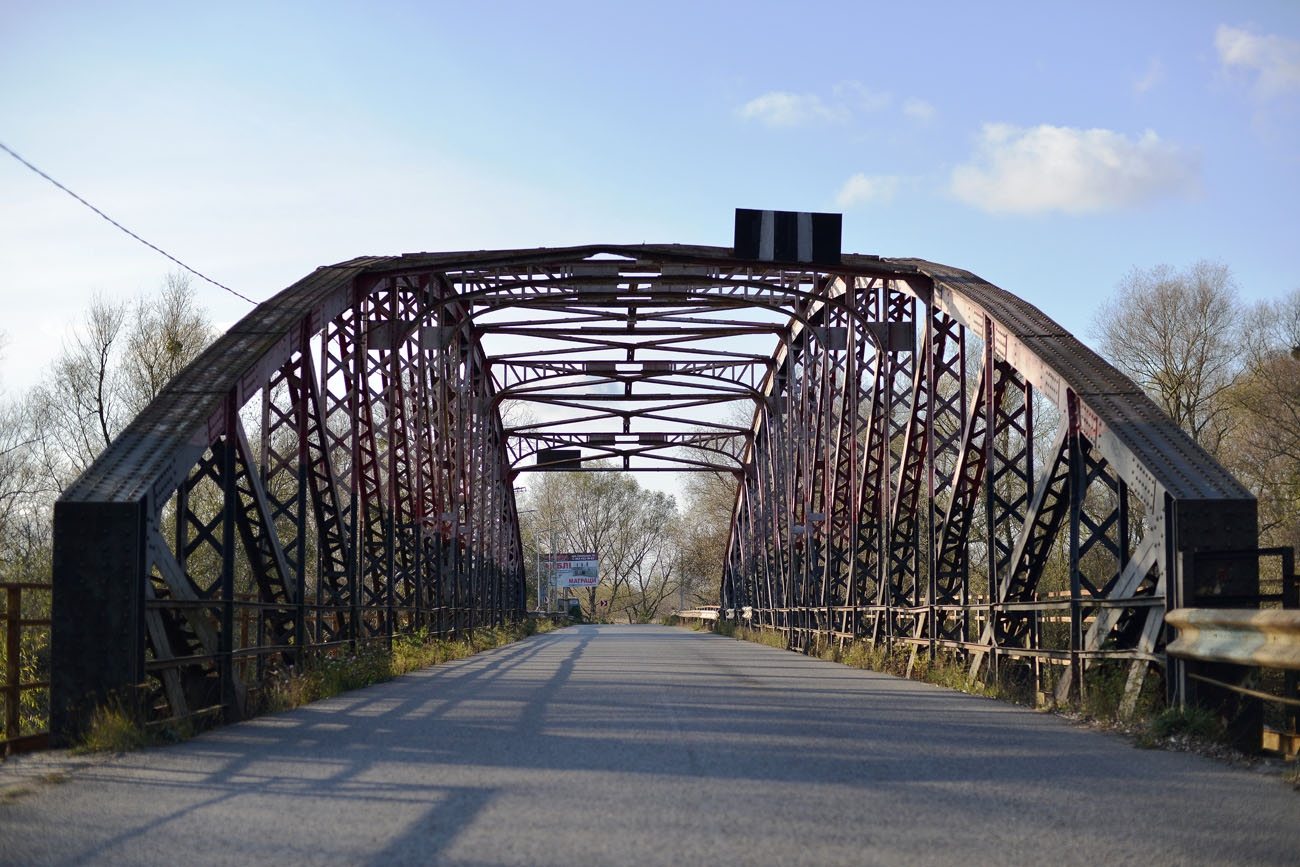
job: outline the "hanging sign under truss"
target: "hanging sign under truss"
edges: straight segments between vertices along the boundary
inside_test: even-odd
[[[555,578],[554,586],[561,588],[594,588],[598,586],[598,556],[594,553],[563,553],[554,555],[547,555],[546,560]]]

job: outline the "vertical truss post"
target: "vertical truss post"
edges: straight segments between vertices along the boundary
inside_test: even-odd
[[[295,540],[293,564],[296,590],[293,600],[295,646],[292,662],[300,666],[305,663],[304,648],[315,642],[308,632],[307,603],[307,538],[308,494],[310,482],[308,435],[308,415],[309,411],[308,390],[300,387],[296,396],[290,385],[289,398],[294,418],[296,439],[296,477],[293,498],[293,513]],[[297,364],[292,367],[286,366],[287,382],[310,380],[310,339],[304,328],[300,333]]]
[[[222,711],[226,721],[236,721],[243,712],[236,700],[234,664],[234,613],[235,601],[234,574],[235,569],[236,501],[238,494],[235,482],[237,470],[236,429],[238,422],[236,403],[232,394],[227,400],[225,410],[225,428],[221,444],[220,475],[223,500],[221,523],[221,566],[219,589],[221,620],[217,650]]]
[[[1069,639],[1070,675],[1074,683],[1082,690],[1083,665],[1080,653],[1083,647],[1083,628],[1080,529],[1087,486],[1086,465],[1083,455],[1082,435],[1079,429],[1079,415],[1077,398],[1072,393],[1068,399],[1067,408],[1069,471],[1068,519],[1069,529],[1070,634]]]
[[[354,651],[363,637],[362,614],[362,571],[365,558],[365,523],[361,495],[361,471],[362,454],[358,427],[361,411],[361,396],[364,385],[365,354],[364,339],[364,301],[359,298],[348,316],[347,331],[341,331],[340,336],[345,342],[340,351],[346,360],[342,372],[345,391],[346,421],[348,428],[346,443],[350,451],[348,484],[349,502],[345,524],[348,535],[348,589],[349,617],[348,639]]]
[[[983,464],[985,468],[984,505],[986,520],[986,571],[987,585],[985,595],[987,605],[986,624],[989,640],[987,644],[989,673],[995,681],[999,673],[997,593],[999,583],[997,551],[998,542],[997,538],[995,480],[996,455],[995,434],[997,427],[997,416],[1002,397],[994,388],[996,365],[993,343],[993,321],[986,316],[983,323],[984,339],[981,383],[984,387],[982,407],[985,414],[984,425],[985,434]]]
[[[948,333],[941,325],[933,303],[925,303],[924,308],[926,319],[927,349],[924,361],[927,401],[924,436],[925,448],[924,466],[925,484],[925,546],[918,544],[919,554],[924,551],[927,613],[925,623],[928,659],[932,661],[936,658],[940,616],[936,563],[935,559],[936,547],[934,540],[937,490],[935,478],[935,418],[939,402],[939,373],[942,365]]]

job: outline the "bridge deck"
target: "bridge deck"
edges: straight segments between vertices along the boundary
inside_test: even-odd
[[[603,864],[636,863],[908,864],[1287,863],[1300,849],[1296,796],[1278,776],[1235,770],[1192,755],[1136,750],[1120,740],[1020,708],[724,638],[661,627],[579,626],[285,713],[221,729],[176,746],[111,758],[0,801],[0,861],[7,863],[279,863]],[[0,769],[11,777],[22,760]]]

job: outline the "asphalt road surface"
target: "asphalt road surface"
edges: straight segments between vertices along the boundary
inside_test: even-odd
[[[24,864],[355,864],[552,865],[675,864],[1049,865],[1300,864],[1300,796],[1280,775],[1233,768],[1194,755],[1135,749],[1119,737],[1085,730],[1050,715],[729,639],[667,627],[576,626],[285,713],[214,731],[181,744],[111,757],[71,760],[50,754],[12,759],[0,775],[37,777],[0,798],[0,862]]]

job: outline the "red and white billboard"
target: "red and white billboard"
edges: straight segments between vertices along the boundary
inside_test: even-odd
[[[553,555],[546,555],[545,560],[555,578],[554,586],[561,588],[593,588],[598,586],[598,556],[594,553],[564,553]]]

